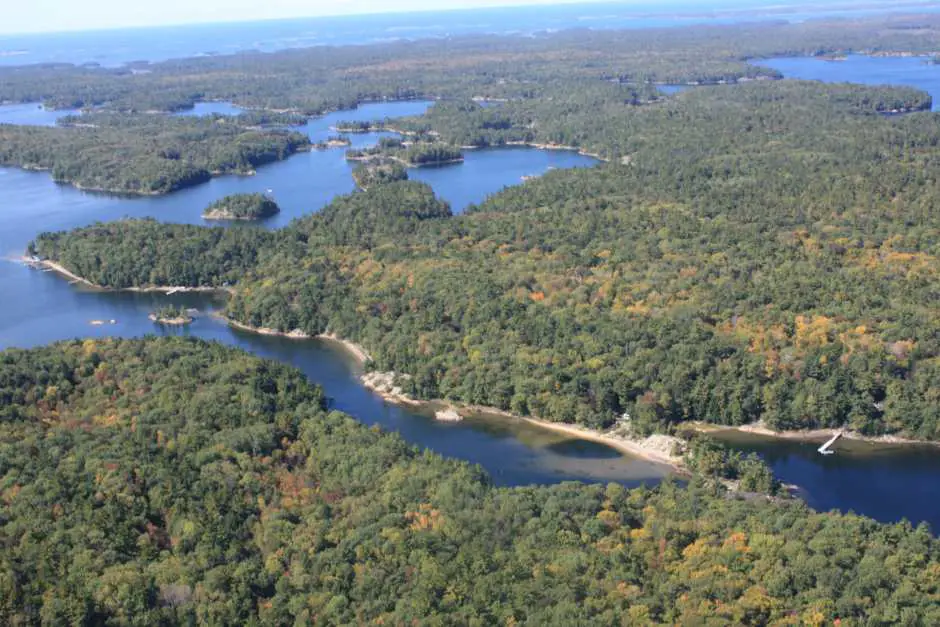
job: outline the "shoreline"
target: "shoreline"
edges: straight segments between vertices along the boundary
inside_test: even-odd
[[[601,162],[608,163],[611,161],[597,153],[588,152],[586,149],[575,146],[572,146],[521,141],[509,141],[504,144],[506,146],[522,146],[541,150],[560,151],[575,152],[579,155],[593,158]]]
[[[517,419],[540,428],[606,445],[626,455],[668,467],[677,474],[687,475],[688,471],[683,463],[682,458],[665,452],[659,447],[654,447],[652,443],[672,444],[671,436],[655,435],[643,440],[634,440],[608,432],[604,432],[573,424],[553,422],[538,418],[517,415],[507,411],[485,406],[467,406],[459,408],[471,414],[500,416],[504,418]]]
[[[685,476],[689,474],[682,457],[665,451],[665,447],[683,443],[681,439],[663,434],[655,434],[643,440],[635,440],[610,432],[604,432],[573,424],[552,422],[540,418],[520,415],[493,407],[457,403],[444,399],[421,400],[410,397],[392,384],[395,373],[370,372],[357,376],[362,385],[385,401],[397,405],[431,410],[450,409],[464,417],[487,416],[519,420],[540,428],[606,445],[626,455],[668,467],[676,474]],[[701,423],[687,423],[698,433],[714,433],[722,431],[735,431],[784,440],[801,441],[825,440],[840,431],[846,439],[884,445],[940,447],[940,442],[908,439],[894,436],[867,436],[837,429],[825,429],[806,431],[775,432],[761,425],[747,425],[740,427]],[[302,340],[315,339],[335,342],[353,356],[362,368],[372,357],[361,345],[333,334],[312,336],[299,331],[283,332],[268,328],[256,328],[219,315],[218,317],[237,329],[258,334]]]
[[[420,400],[412,398],[391,385],[396,373],[365,373],[357,377],[362,385],[387,402],[408,407],[435,410],[451,410],[463,417],[478,415],[517,419],[543,429],[606,445],[625,455],[664,466],[677,474],[684,475],[688,473],[680,457],[662,451],[663,445],[672,445],[675,439],[670,436],[656,435],[641,441],[633,440],[575,425],[556,423],[532,417],[522,416],[492,407],[457,404],[444,399],[434,400]],[[361,345],[331,333],[312,336],[299,330],[285,332],[263,327],[255,327],[230,319],[220,314],[216,317],[237,329],[262,335],[300,340],[318,339],[333,342],[345,349],[363,367],[372,357]]]
[[[156,286],[144,287],[114,288],[98,285],[74,273],[58,263],[48,260],[34,260],[22,255],[18,261],[28,266],[55,272],[69,279],[74,283],[80,283],[93,289],[105,292],[159,293],[170,295],[177,293],[201,293],[224,292],[230,295],[234,293],[234,288],[217,287]]]
[[[730,426],[706,423],[688,423],[696,432],[703,433],[734,432],[765,437],[778,440],[814,443],[818,441],[824,441],[838,434],[846,440],[884,446],[901,446],[940,447],[940,442],[928,440],[921,440],[892,435],[870,436],[846,429],[832,428],[826,428],[801,431],[795,430],[775,431],[760,423],[736,426]]]
[[[408,169],[430,168],[456,164],[465,163],[465,158],[462,156],[458,158],[448,160],[431,162],[417,163],[411,162],[396,156],[377,154],[375,155],[368,155],[349,157],[351,156],[345,156],[346,162],[355,162],[365,164],[369,164],[375,161],[381,161],[386,160],[396,162]]]
[[[360,345],[348,340],[344,339],[333,333],[326,333],[318,335],[310,335],[298,329],[289,332],[285,332],[266,327],[255,327],[242,323],[218,313],[213,316],[234,328],[243,331],[271,337],[280,337],[298,340],[310,340],[314,339],[332,342],[341,346],[356,359],[360,366],[365,364],[372,359],[368,352]]]
[[[445,399],[429,400],[418,400],[360,375],[359,380],[368,389],[388,402],[416,407],[446,406],[465,416],[482,414],[521,420],[542,428],[607,445],[627,455],[668,466],[677,472],[684,473],[685,469],[681,457],[663,451],[664,438],[671,438],[672,443],[681,441],[673,436],[654,435],[642,441],[634,440],[618,435],[571,424],[551,422],[535,417],[522,416],[492,407],[456,404]],[[709,423],[687,423],[695,432],[712,433],[731,431],[782,440],[810,442],[829,438],[838,433],[848,440],[887,446],[917,446],[940,447],[940,442],[889,435],[869,436],[848,430],[831,428],[802,431],[774,431],[761,424],[731,426]],[[360,367],[373,359],[362,345],[332,333],[311,336],[298,329],[289,332],[263,327],[253,327],[216,313],[216,317],[236,329],[257,334],[301,340],[315,339],[336,343],[355,359]],[[234,288],[184,287],[108,288],[97,285],[75,274],[59,264],[48,260],[36,261],[24,256],[19,259],[25,265],[47,269],[92,288],[104,291],[150,293],[221,292],[234,294]],[[395,373],[382,373],[393,377]]]

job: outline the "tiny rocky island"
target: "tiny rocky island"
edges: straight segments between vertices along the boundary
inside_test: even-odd
[[[149,319],[158,324],[172,326],[184,326],[192,323],[193,319],[189,314],[187,310],[173,306],[166,306],[150,314]]]
[[[236,194],[227,196],[209,205],[203,214],[203,218],[209,220],[257,220],[271,217],[279,213],[280,208],[274,201],[263,194],[255,193],[253,194]]]

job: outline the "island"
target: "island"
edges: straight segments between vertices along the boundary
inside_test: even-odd
[[[150,320],[158,324],[170,326],[185,326],[191,324],[193,319],[187,310],[176,306],[166,306],[148,315]]]
[[[341,135],[337,136],[331,136],[324,140],[317,142],[313,147],[318,150],[326,150],[332,148],[346,147],[351,145],[351,141],[349,137]]]
[[[347,151],[346,159],[350,161],[369,162],[383,162],[396,161],[407,168],[432,167],[464,162],[464,157],[460,148],[428,137],[422,141],[407,141],[397,138],[382,138],[376,146],[367,148]]]
[[[279,213],[280,209],[275,201],[261,193],[235,194],[227,196],[210,204],[202,216],[205,220],[258,220],[271,217]]]

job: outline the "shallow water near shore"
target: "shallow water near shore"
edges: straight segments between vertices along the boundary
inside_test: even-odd
[[[274,229],[326,205],[335,195],[351,192],[353,185],[343,149],[299,154],[285,161],[261,167],[255,177],[224,177],[168,196],[133,199],[86,193],[53,182],[48,174],[0,168],[0,193],[5,201],[0,207],[0,258],[0,283],[6,302],[0,310],[0,348],[27,347],[78,337],[189,335],[238,346],[259,355],[292,364],[325,389],[335,408],[349,413],[367,424],[377,424],[400,433],[407,441],[445,455],[481,464],[501,486],[572,480],[653,484],[669,473],[665,467],[624,456],[608,446],[551,432],[520,420],[478,415],[455,424],[437,422],[426,412],[389,405],[360,385],[356,361],[336,344],[317,340],[295,340],[236,331],[207,315],[198,316],[191,326],[170,329],[150,322],[146,316],[161,305],[176,304],[209,313],[225,305],[219,297],[205,294],[162,295],[100,292],[73,285],[57,274],[28,268],[8,259],[21,255],[28,241],[42,231],[66,229],[101,221],[149,215],[164,221],[202,224],[201,213],[208,203],[232,192],[265,192],[274,195],[283,212],[262,225]],[[801,484],[808,502],[818,509],[851,509],[884,521],[925,520],[940,528],[940,460],[937,450],[922,455],[907,449],[888,450],[860,461],[841,452],[827,458],[788,448],[794,443],[746,441],[734,445],[763,455],[784,481]],[[589,166],[597,161],[576,153],[516,147],[500,150],[468,151],[465,164],[410,172],[413,178],[427,182],[458,211],[527,176],[543,174],[551,167]],[[313,120],[303,127],[315,142],[327,137],[336,121],[413,115],[425,110],[430,102],[379,103]],[[352,135],[356,147],[376,142],[379,134]]]
[[[128,198],[88,193],[54,183],[47,173],[0,168],[0,190],[5,201],[0,208],[0,282],[7,304],[0,311],[0,349],[15,347],[26,348],[79,337],[140,337],[146,335],[188,335],[241,347],[255,354],[294,365],[326,390],[334,408],[349,413],[364,422],[399,432],[408,441],[442,454],[482,465],[501,486],[565,481],[617,481],[627,485],[654,484],[669,472],[667,468],[625,457],[610,447],[546,432],[519,421],[477,418],[454,424],[438,423],[429,412],[390,405],[361,385],[359,364],[337,343],[263,336],[230,328],[210,314],[224,306],[224,296],[194,293],[172,295],[100,291],[73,284],[57,273],[28,268],[17,261],[29,240],[42,231],[68,229],[99,221],[148,216],[165,221],[202,224],[201,212],[209,202],[230,193],[260,191],[272,194],[283,208],[281,214],[263,223],[264,228],[280,228],[292,219],[320,209],[337,195],[352,192],[351,167],[344,159],[344,148],[296,155],[287,160],[260,168],[255,177],[224,177],[162,197]],[[458,210],[505,186],[518,183],[521,174],[542,174],[551,167],[590,166],[597,160],[571,153],[514,148],[470,153],[465,164],[421,172],[421,177]],[[316,142],[329,136],[338,120],[369,120],[420,114],[432,103],[422,101],[374,104],[308,121],[301,129]],[[167,303],[200,310],[193,323],[184,327],[168,327],[150,322],[147,314]],[[226,103],[205,103],[188,114],[237,113],[237,109]],[[354,147],[374,144],[382,134],[351,135]]]

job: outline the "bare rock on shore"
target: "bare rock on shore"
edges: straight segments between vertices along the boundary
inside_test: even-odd
[[[435,411],[435,419],[444,422],[460,422],[464,419],[457,411],[452,408],[446,408],[446,409]]]
[[[409,379],[408,375],[400,375],[394,372],[370,372],[362,375],[361,379],[362,383],[368,388],[387,398],[394,400],[409,400],[402,387],[396,384],[396,380],[401,379]]]
[[[655,434],[646,438],[641,444],[643,448],[665,458],[676,459],[680,458],[685,448],[685,442],[678,437],[660,434]]]

